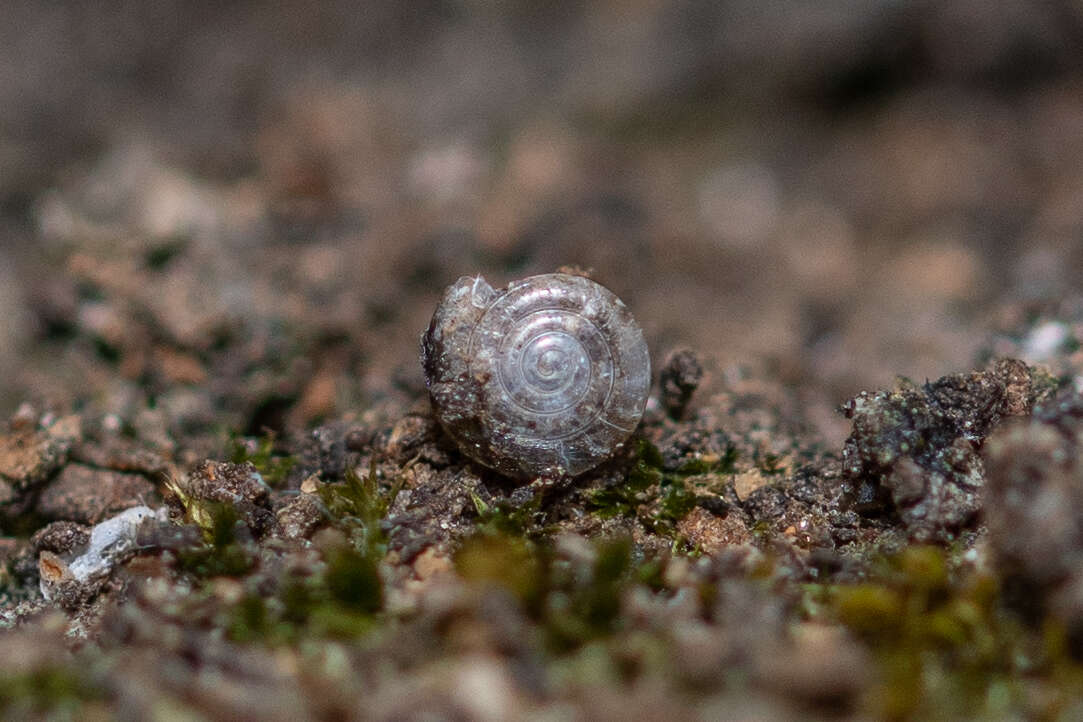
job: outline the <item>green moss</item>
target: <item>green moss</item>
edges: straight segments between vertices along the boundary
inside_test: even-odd
[[[626,538],[600,540],[595,545],[596,557],[590,575],[585,577],[576,574],[574,569],[558,566],[551,569],[549,590],[545,597],[542,621],[551,647],[559,652],[573,649],[591,640],[605,637],[613,633],[619,625],[622,592],[632,582],[631,543]]]
[[[0,676],[0,708],[7,719],[26,718],[31,715],[46,715],[50,718],[62,719],[76,716],[86,703],[104,699],[104,691],[96,685],[75,665],[63,666],[46,666],[26,673]]]
[[[715,467],[714,463],[698,460],[689,461],[677,472],[666,473],[661,469],[662,457],[656,448],[647,440],[640,440],[637,446],[636,461],[623,484],[593,491],[588,500],[589,507],[598,515],[607,518],[622,516],[637,516],[647,527],[662,533],[672,532],[673,525],[685,516],[696,505],[696,494],[689,487],[686,477],[691,474],[700,474]]]
[[[251,570],[255,562],[255,553],[242,540],[242,536],[247,533],[247,529],[234,508],[228,504],[200,500],[199,507],[205,540],[203,544],[177,551],[177,568],[202,577],[225,576],[240,576]]]
[[[398,482],[387,489],[381,488],[374,466],[365,477],[349,471],[343,482],[320,486],[319,493],[335,524],[345,535],[344,542],[331,544],[322,550],[323,564],[317,573],[302,575],[290,573],[274,581],[274,590],[258,594],[253,590],[228,609],[224,626],[233,640],[244,642],[258,642],[269,645],[294,644],[309,638],[352,639],[366,635],[381,624],[384,603],[380,564],[387,551],[385,525],[387,513],[398,491]]]
[[[807,610],[845,625],[870,646],[880,672],[869,700],[874,716],[893,719],[1045,718],[1067,699],[1060,692],[1073,689],[1066,697],[1078,703],[1082,687],[1056,684],[1042,700],[1029,695],[1026,680],[1037,675],[1055,679],[1083,680],[1080,667],[1067,656],[1059,633],[1034,634],[1003,607],[996,579],[976,572],[954,570],[949,551],[934,547],[911,547],[875,565],[868,581],[860,584],[809,589]]]
[[[318,493],[329,512],[334,524],[345,532],[360,552],[373,559],[382,558],[386,552],[386,534],[383,528],[383,522],[401,487],[402,479],[398,480],[386,489],[381,488],[374,462],[364,478],[351,469],[347,470],[344,481],[320,486]]]
[[[636,559],[631,542],[621,537],[594,541],[594,561],[587,566],[557,558],[548,543],[533,543],[518,537],[478,535],[466,541],[455,556],[455,566],[461,578],[474,585],[500,587],[511,593],[521,604],[526,614],[537,624],[549,650],[557,654],[563,654],[595,640],[609,637],[621,628],[621,603],[627,590],[636,585],[645,585],[654,590],[664,589],[662,564],[657,560]]]
[[[683,462],[677,470],[675,474],[684,475],[693,475],[710,473],[714,466],[712,461],[701,458],[692,458]]]
[[[675,473],[684,476],[709,474],[724,475],[732,474],[735,470],[737,461],[739,457],[739,453],[735,447],[729,446],[723,455],[719,458],[710,458],[698,457],[685,460]]]
[[[185,485],[171,477],[166,479],[165,486],[179,501],[184,513],[183,518],[185,522],[194,524],[200,528],[205,539],[210,542],[215,533],[216,528],[225,523],[226,515],[232,513],[234,522],[236,518],[236,512],[231,506],[227,511],[221,503],[199,498],[189,494]]]
[[[380,622],[374,617],[343,606],[330,603],[323,603],[314,605],[308,618],[305,633],[299,636],[300,639],[311,636],[330,639],[354,639],[363,637],[371,633],[379,626]]]
[[[636,443],[636,455],[637,461],[648,468],[657,469],[661,469],[664,462],[663,458],[659,450],[649,441],[645,439],[638,439]]]
[[[342,547],[329,550],[326,554],[327,567],[323,578],[330,598],[348,610],[363,613],[374,613],[382,608],[382,586],[377,563],[372,557],[365,555],[350,547]]]
[[[634,577],[636,582],[649,588],[653,591],[661,591],[666,587],[664,578],[665,564],[659,559],[646,559],[636,564]]]
[[[635,515],[639,506],[653,500],[654,496],[647,493],[650,488],[661,484],[663,477],[660,467],[662,460],[658,451],[650,442],[641,439],[638,443],[635,464],[628,473],[624,484],[596,490],[591,493],[588,502],[591,509],[600,516],[606,518]]]
[[[258,641],[267,637],[271,619],[271,615],[263,598],[255,594],[248,594],[243,597],[230,611],[224,626],[229,637],[236,641],[249,643]]]
[[[276,435],[270,432],[259,438],[255,445],[256,449],[252,450],[246,440],[236,436],[231,436],[229,457],[231,462],[236,463],[251,462],[267,484],[273,488],[278,488],[284,485],[290,471],[296,463],[296,459],[292,456],[276,453],[275,448]]]
[[[671,481],[663,486],[657,515],[657,519],[675,523],[685,517],[696,505],[696,494],[688,489],[683,481],[676,479]]]
[[[504,499],[498,500],[492,504],[488,504],[475,493],[471,492],[470,496],[479,519],[475,526],[476,531],[483,534],[496,535],[504,534],[516,536],[527,535],[535,535],[536,518],[541,506],[542,495],[537,494],[524,504],[516,505]]]
[[[343,544],[324,551],[325,565],[319,573],[312,575],[287,574],[278,581],[273,593],[265,597],[252,591],[228,609],[223,627],[234,641],[260,643],[272,646],[295,643],[310,638],[352,639],[366,635],[378,626],[383,605],[383,587],[377,564],[351,546]]]
[[[500,586],[506,589],[527,606],[534,606],[543,589],[545,580],[543,576],[549,565],[548,555],[539,551],[534,544],[520,537],[500,535],[479,534],[466,541],[454,557],[455,569],[463,579],[476,584]]]
[[[762,455],[757,453],[755,459],[756,467],[766,476],[777,476],[785,473],[786,469],[782,462],[783,457],[770,453],[763,453]]]
[[[876,584],[864,584],[838,589],[835,600],[835,612],[840,622],[859,632],[869,634],[887,633],[897,623],[903,608],[903,601],[897,593],[892,590]]]

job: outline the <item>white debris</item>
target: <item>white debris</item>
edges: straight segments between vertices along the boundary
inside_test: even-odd
[[[1027,335],[1023,342],[1023,351],[1025,359],[1030,362],[1035,362],[1047,360],[1061,349],[1069,337],[1069,329],[1064,323],[1053,321],[1047,321],[1034,327]]]
[[[42,576],[40,587],[43,595],[47,600],[51,600],[55,582],[62,578],[82,583],[105,575],[129,553],[136,547],[138,527],[146,520],[152,518],[165,522],[169,517],[165,507],[155,510],[145,506],[136,506],[128,509],[92,527],[88,545],[83,553],[68,563],[65,569],[58,569],[54,579],[46,579],[46,575]],[[54,567],[64,563],[55,557],[52,561]]]

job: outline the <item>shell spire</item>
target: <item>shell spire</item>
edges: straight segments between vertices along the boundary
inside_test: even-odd
[[[532,276],[495,291],[481,276],[463,278],[448,288],[421,342],[421,358],[436,417],[465,455],[506,475],[522,479],[577,475],[597,465],[622,445],[638,425],[644,410],[651,381],[649,353],[641,330],[626,307],[612,292],[587,278],[558,273]]]

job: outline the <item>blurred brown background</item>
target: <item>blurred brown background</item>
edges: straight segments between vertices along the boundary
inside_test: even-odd
[[[25,398],[46,406],[89,405],[125,424],[154,408],[175,428],[285,429],[384,403],[405,405],[422,394],[416,342],[444,286],[460,275],[482,273],[495,284],[570,263],[589,268],[629,304],[645,328],[656,362],[678,344],[702,351],[717,375],[737,364],[762,367],[798,387],[832,439],[831,407],[860,389],[969,369],[993,336],[1066,301],[1076,284],[1083,242],[1083,4],[1072,0],[831,1],[441,2],[296,3],[128,2],[102,8],[14,1],[0,7],[0,412],[9,413]]]

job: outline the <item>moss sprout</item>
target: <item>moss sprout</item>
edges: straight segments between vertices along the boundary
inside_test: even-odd
[[[318,492],[336,526],[343,530],[361,553],[375,559],[382,558],[386,552],[386,533],[383,527],[383,522],[402,485],[401,477],[386,489],[381,487],[374,462],[364,477],[351,468],[347,470],[343,481],[319,486]]]
[[[204,578],[218,576],[239,576],[249,571],[255,565],[255,553],[248,543],[248,530],[236,511],[231,505],[217,502],[201,501],[201,518],[204,522],[204,542],[196,546],[187,547],[177,552],[178,568]]]
[[[273,432],[269,432],[258,439],[247,439],[231,434],[229,445],[229,453],[230,461],[238,464],[249,462],[254,466],[267,484],[273,488],[279,488],[283,486],[290,471],[297,461],[294,457],[276,452],[276,437]]]

